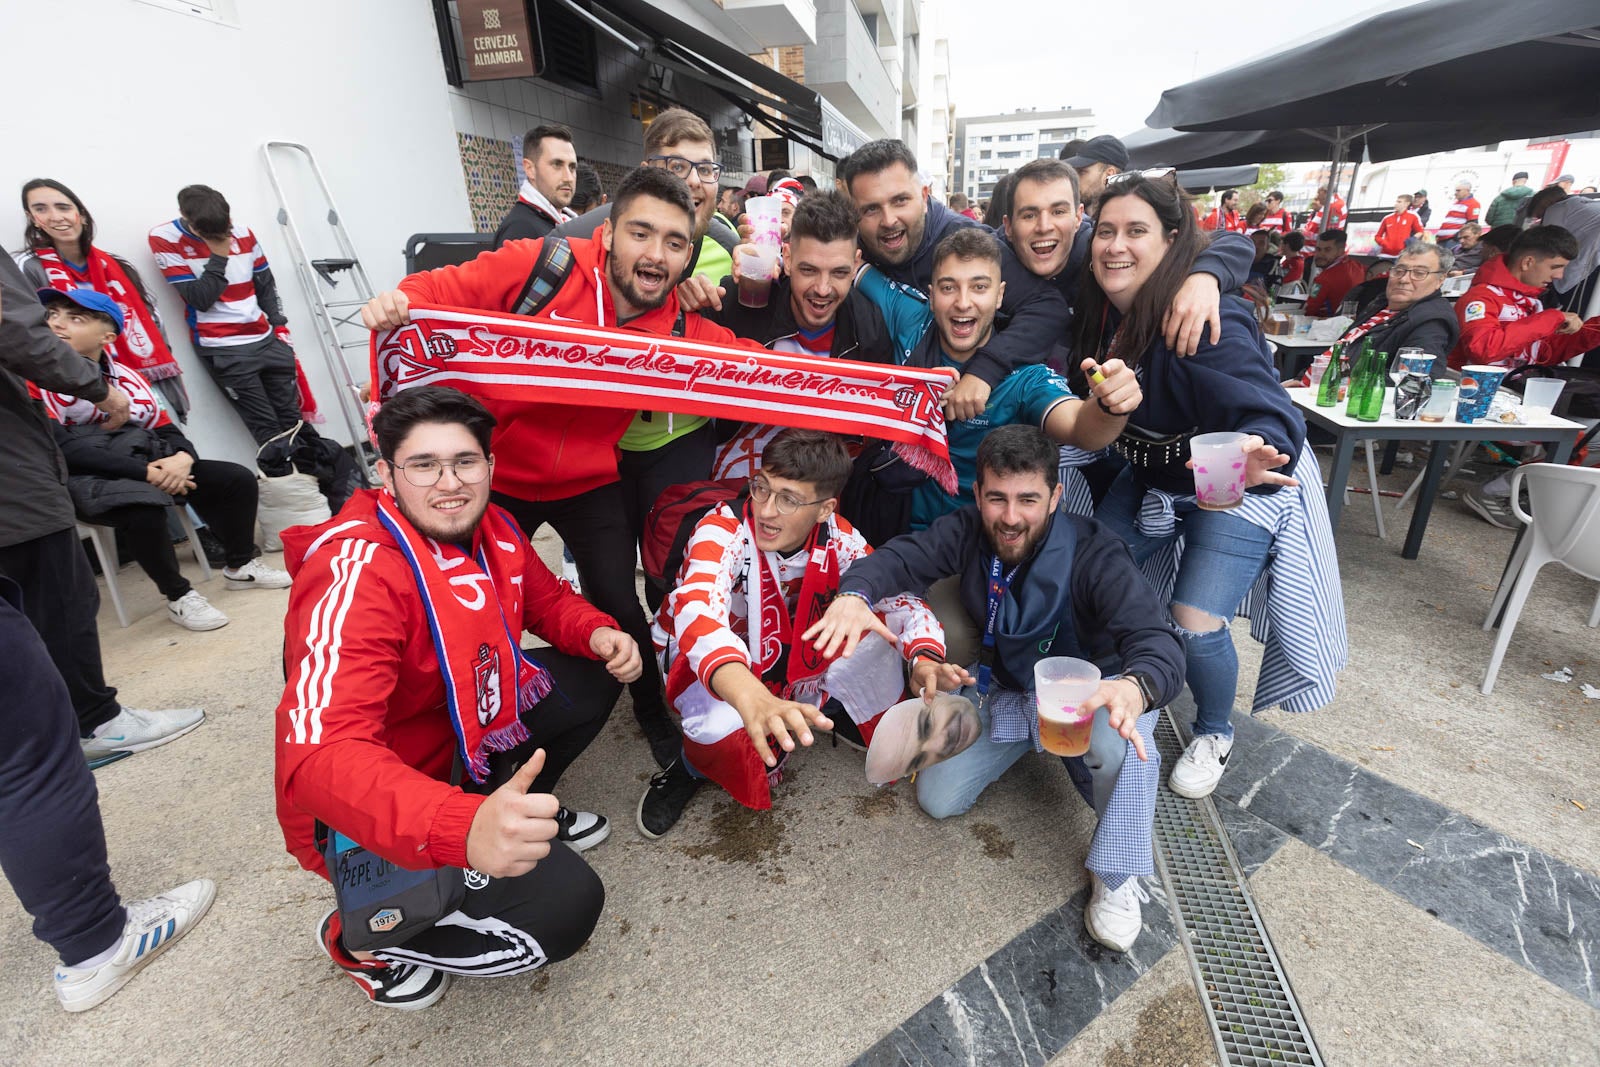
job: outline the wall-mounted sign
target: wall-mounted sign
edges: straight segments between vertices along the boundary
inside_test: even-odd
[[[457,7],[460,19],[461,45],[466,58],[465,81],[477,81],[531,77],[539,75],[540,46],[536,21],[531,24],[525,0],[458,0]]]

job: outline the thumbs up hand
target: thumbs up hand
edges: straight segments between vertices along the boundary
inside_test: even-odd
[[[559,830],[555,817],[559,807],[559,801],[552,794],[528,792],[545,763],[545,751],[539,748],[510,780],[490,794],[478,810],[469,829],[466,848],[468,863],[480,873],[497,878],[516,877],[533,869],[550,851],[550,842]]]

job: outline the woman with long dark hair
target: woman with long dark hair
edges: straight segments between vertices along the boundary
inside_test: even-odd
[[[1198,707],[1193,740],[1172,771],[1171,787],[1182,796],[1203,797],[1215,789],[1232,746],[1231,717],[1238,681],[1238,659],[1228,624],[1266,571],[1266,602],[1249,605],[1257,637],[1268,642],[1254,704],[1307,711],[1332,699],[1334,672],[1344,665],[1346,639],[1336,560],[1314,459],[1304,444],[1304,421],[1278,382],[1267,347],[1245,302],[1226,298],[1221,304],[1221,340],[1204,340],[1195,356],[1180,359],[1162,340],[1162,319],[1206,240],[1181,192],[1170,180],[1131,175],[1108,184],[1099,202],[1089,261],[1075,320],[1075,357],[1120,358],[1135,369],[1144,397],[1115,446],[1129,461],[1095,514],[1123,536],[1149,577],[1162,549],[1178,559],[1171,585],[1170,611],[1187,653],[1186,679]],[[1201,508],[1188,465],[1190,437],[1218,431],[1244,432],[1248,492],[1243,503],[1226,511]],[[1282,472],[1291,468],[1308,485]]]
[[[124,259],[94,246],[94,219],[80,198],[61,182],[42,178],[29,181],[22,187],[21,200],[27,223],[23,234],[25,250],[15,258],[35,288],[64,291],[85,285],[111,298],[123,313],[127,326],[115,342],[114,358],[121,366],[132,368],[159,390],[173,417],[185,420],[190,405],[179,367],[172,353],[153,300],[134,267]]]

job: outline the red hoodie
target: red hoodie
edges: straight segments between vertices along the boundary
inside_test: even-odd
[[[618,442],[634,417],[635,410],[512,402],[479,397],[497,420],[491,446],[496,461],[492,489],[524,501],[563,500],[618,480]],[[398,284],[412,302],[505,312],[513,309],[536,263],[544,239],[513,240],[466,263],[411,275]],[[596,229],[594,239],[568,238],[574,261],[564,286],[534,319],[611,327],[664,336],[670,334],[680,311],[675,291],[662,306],[620,324],[604,279],[607,257]],[[684,338],[765,350],[694,313],[684,314]]]
[[[1600,345],[1600,317],[1588,320],[1579,332],[1564,335],[1557,332],[1564,321],[1564,313],[1556,309],[1545,310],[1539,298],[1541,290],[1516,280],[1503,256],[1483,262],[1474,277],[1474,285],[1456,301],[1456,313],[1461,326],[1460,337],[1448,360],[1450,368],[1459,369],[1470,364],[1502,366],[1512,368],[1527,364],[1554,365]]]
[[[456,743],[443,681],[421,596],[405,555],[377,518],[377,490],[361,490],[328,522],[283,531],[285,564],[295,579],[285,620],[286,685],[276,712],[276,810],[289,852],[307,869],[326,876],[326,866],[314,843],[314,819],[321,819],[380,855],[409,869],[466,865],[466,836],[484,797],[448,784]],[[503,611],[511,611],[520,596],[521,629],[541,636],[559,651],[594,659],[588,640],[597,628],[618,624],[556,579],[524,539],[517,546],[525,558],[520,592],[498,589]]]

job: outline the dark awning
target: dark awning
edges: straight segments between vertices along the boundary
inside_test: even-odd
[[[1242,165],[1222,167],[1209,167],[1197,169],[1184,168],[1177,171],[1178,183],[1183,190],[1193,193],[1199,193],[1213,190],[1253,186],[1259,179],[1259,165]]]
[[[1515,122],[1510,138],[1554,129],[1581,130],[1600,126],[1600,5],[1593,0],[1540,0],[1531,4],[1496,0],[1429,0],[1359,19],[1312,40],[1165,91],[1147,121],[1151,127],[1191,130],[1285,130],[1368,124],[1447,122],[1501,127]],[[1456,141],[1456,145],[1484,144],[1498,138],[1485,134]]]
[[[1252,163],[1276,163],[1327,160],[1333,150],[1333,131],[1307,129],[1189,132],[1144,129],[1123,139],[1133,167],[1142,168],[1169,166],[1184,168],[1227,167]],[[1349,155],[1378,162],[1544,133],[1568,132],[1529,128],[1529,122],[1504,120],[1495,122],[1398,123],[1337,128]]]
[[[558,0],[626,45],[647,61],[703,83],[756,120],[821,152],[822,135],[822,104],[816,92],[689,25],[640,0]]]

